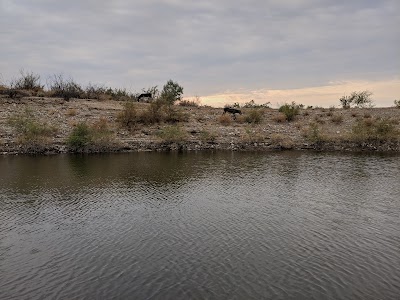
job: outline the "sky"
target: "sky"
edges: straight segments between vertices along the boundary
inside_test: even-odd
[[[55,74],[62,74],[84,85],[91,83],[127,89],[135,93],[153,86],[161,88],[170,78],[184,87],[184,97],[199,96],[202,104],[217,106],[235,102],[243,103],[253,100],[260,104],[270,102],[273,106],[293,101],[307,105],[322,106],[339,106],[339,98],[354,91],[370,90],[376,106],[392,106],[395,99],[400,99],[400,0],[215,0],[211,1],[163,0],[130,1],[126,0],[72,0],[66,1],[44,0],[0,0],[0,81],[6,84],[23,70],[40,74],[42,81]]]

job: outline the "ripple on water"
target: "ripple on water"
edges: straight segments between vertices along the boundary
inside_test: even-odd
[[[149,168],[132,155],[102,157],[102,161],[88,156],[77,177],[62,175],[68,170],[68,161],[48,160],[47,164],[67,164],[52,180],[45,171],[43,180],[38,173],[34,184],[14,185],[7,181],[0,186],[0,272],[7,276],[0,276],[0,298],[36,299],[51,298],[72,299],[95,298],[178,299],[206,298],[215,299],[286,299],[290,298],[325,299],[395,299],[400,293],[400,186],[400,165],[398,157],[292,153],[266,154],[243,154],[219,153],[199,156],[195,154],[177,156],[140,154],[140,159],[147,158]],[[105,164],[108,172],[101,170]]]

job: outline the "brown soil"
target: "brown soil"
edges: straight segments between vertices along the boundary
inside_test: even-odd
[[[221,124],[220,119],[223,109],[207,107],[175,107],[190,116],[188,122],[180,122],[179,125],[187,135],[178,142],[167,142],[158,136],[161,129],[171,124],[144,125],[140,123],[130,130],[122,127],[117,123],[117,114],[123,110],[124,102],[109,100],[105,101],[81,99],[72,99],[67,101],[57,98],[26,97],[15,99],[3,97],[0,101],[0,153],[6,154],[25,153],[63,153],[72,151],[67,146],[66,141],[74,126],[80,122],[94,123],[101,118],[105,118],[112,131],[115,143],[110,147],[98,151],[146,151],[219,149],[240,150],[308,149],[321,150],[356,151],[364,150],[373,151],[400,151],[400,124],[400,109],[392,108],[370,108],[330,109],[322,108],[301,110],[299,115],[291,122],[279,122],[280,114],[277,109],[264,109],[261,124],[248,124],[242,115],[227,125]],[[31,110],[36,119],[56,127],[58,131],[44,143],[43,147],[30,147],[22,142],[15,129],[8,122],[11,117],[26,110]],[[352,137],[352,129],[358,120],[367,119],[375,120],[384,119],[389,119],[398,132],[388,140],[357,140]],[[319,133],[318,138],[310,137],[310,124],[316,124]],[[150,104],[142,103],[137,103],[138,109],[145,109]],[[242,109],[244,116],[251,109]],[[333,121],[335,115],[338,121]]]

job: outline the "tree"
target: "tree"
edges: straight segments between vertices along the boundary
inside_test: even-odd
[[[161,98],[169,105],[173,105],[176,101],[181,100],[183,92],[183,87],[181,87],[178,83],[171,80],[169,80],[164,86],[162,91],[161,94]]]
[[[373,106],[373,102],[371,98],[373,94],[372,92],[365,90],[366,91],[356,92],[352,92],[350,96],[344,96],[339,99],[341,103],[343,108],[350,108],[353,103],[356,107],[369,107]]]

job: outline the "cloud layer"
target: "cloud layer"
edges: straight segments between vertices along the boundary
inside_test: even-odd
[[[337,1],[319,0],[294,0],[288,1],[268,0],[251,0],[187,1],[183,0],[113,1],[102,1],[0,0],[0,73],[5,80],[16,75],[21,68],[39,73],[43,77],[62,72],[83,83],[94,82],[137,90],[154,85],[161,85],[171,78],[185,86],[185,94],[200,95],[227,94],[231,91],[250,90],[296,90],[307,87],[326,86],[332,81],[391,81],[398,79],[400,67],[399,0],[374,1],[370,0]]]

